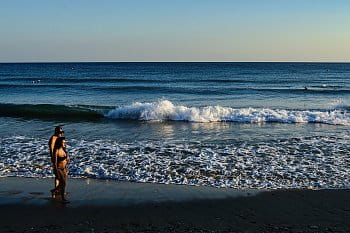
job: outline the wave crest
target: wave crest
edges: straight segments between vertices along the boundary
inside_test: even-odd
[[[143,120],[147,121],[152,120],[161,121],[165,120],[197,122],[232,122],[255,123],[269,122],[288,123],[320,123],[340,125],[350,125],[350,113],[343,110],[317,111],[307,110],[303,111],[299,110],[283,110],[247,108],[236,109],[234,108],[218,106],[194,107],[188,107],[181,105],[176,105],[166,99],[151,103],[143,103],[137,102],[131,105],[118,107],[108,112],[105,117],[113,119],[126,119]]]

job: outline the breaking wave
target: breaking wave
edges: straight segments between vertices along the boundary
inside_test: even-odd
[[[321,123],[339,125],[350,125],[350,114],[347,109],[323,110],[284,110],[272,109],[242,108],[238,109],[234,108],[218,106],[194,107],[188,107],[180,105],[176,105],[167,100],[159,100],[161,101],[150,103],[135,103],[131,105],[119,107],[113,110],[110,110],[105,116],[112,119],[123,119],[146,120],[144,121],[153,120],[162,121],[166,120],[177,121],[200,122],[231,122],[254,123],[270,122],[287,123]]]
[[[316,110],[295,110],[281,109],[259,108],[235,108],[219,106],[189,107],[182,105],[177,105],[168,100],[160,100],[155,102],[143,103],[138,102],[128,105],[116,107],[102,106],[93,106],[77,105],[71,106],[63,105],[41,104],[36,105],[30,104],[0,104],[0,117],[16,117],[40,119],[57,119],[67,121],[96,121],[104,119],[115,120],[125,119],[129,120],[148,121],[175,121],[198,122],[206,123],[207,122],[227,122],[250,123],[267,123],[271,122],[282,123],[316,123],[336,125],[350,125],[350,111],[349,107],[345,105],[339,106],[339,105],[332,109]]]

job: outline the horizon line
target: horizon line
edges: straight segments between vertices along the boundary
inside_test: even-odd
[[[268,61],[245,61],[247,60],[241,61],[189,61],[179,61],[175,60],[173,61],[169,60],[165,61],[160,61],[157,60],[153,61],[7,61],[9,62],[0,61],[0,64],[29,64],[38,63],[36,64],[45,63],[350,63],[350,61],[272,61],[274,60]]]

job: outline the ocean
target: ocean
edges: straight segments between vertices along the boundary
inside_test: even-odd
[[[279,189],[302,188],[316,189],[335,188],[341,189],[350,188],[350,63],[246,63],[144,62],[103,63],[0,63],[0,177],[53,177],[49,158],[48,141],[56,125],[63,125],[70,159],[69,176],[73,178],[110,179],[121,181],[208,186],[223,188],[248,189]]]

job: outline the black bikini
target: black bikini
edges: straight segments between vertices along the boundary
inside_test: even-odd
[[[67,156],[61,157],[57,156],[57,161],[63,161],[67,159]]]
[[[63,161],[67,159],[67,151],[64,149],[63,149],[66,154],[64,157],[57,156],[57,161]]]

